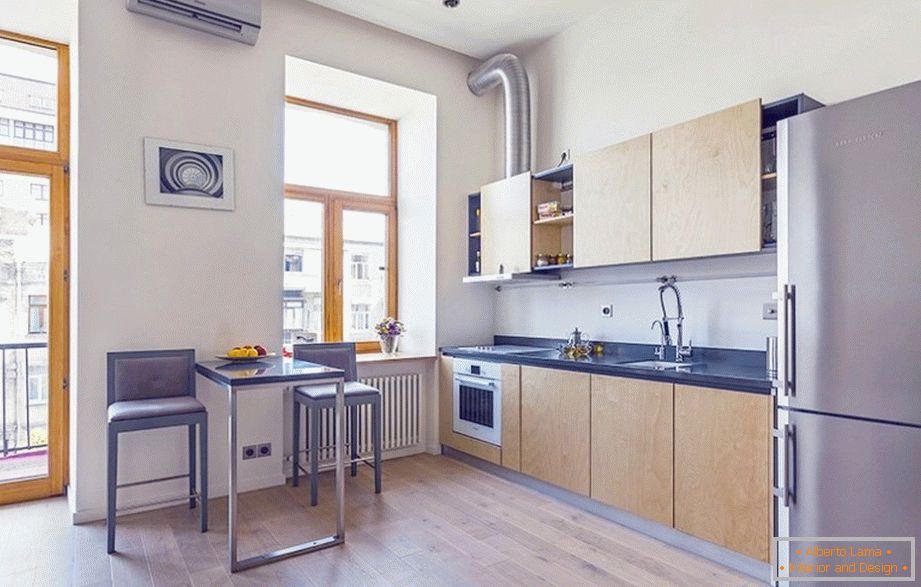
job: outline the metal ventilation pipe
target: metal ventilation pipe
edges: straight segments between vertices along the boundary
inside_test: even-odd
[[[501,84],[504,92],[505,128],[505,159],[506,177],[510,177],[530,170],[531,148],[530,119],[530,94],[527,72],[516,55],[505,53],[494,56],[469,73],[467,83],[471,92],[478,96]]]

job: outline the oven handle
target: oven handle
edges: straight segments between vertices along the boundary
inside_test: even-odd
[[[469,377],[462,375],[455,374],[454,377],[455,381],[469,385],[473,386],[482,387],[487,386],[491,388],[496,388],[496,382],[492,380]]]

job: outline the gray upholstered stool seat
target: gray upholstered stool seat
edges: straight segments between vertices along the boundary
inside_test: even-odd
[[[313,343],[294,345],[294,358],[343,370],[345,380],[344,389],[345,403],[348,414],[348,430],[351,476],[357,475],[357,464],[368,460],[359,456],[359,434],[360,406],[370,405],[371,417],[371,436],[376,494],[381,492],[381,449],[382,439],[381,392],[375,388],[357,381],[357,364],[354,343]],[[335,386],[300,386],[293,389],[293,467],[292,486],[299,486],[300,464],[300,431],[301,405],[306,408],[308,418],[306,424],[307,431],[311,489],[311,505],[318,505],[318,487],[321,411],[325,409],[336,410]]]
[[[116,421],[188,414],[205,411],[205,406],[192,396],[177,396],[164,398],[124,401],[115,402],[108,407],[108,422]]]
[[[380,392],[378,389],[356,381],[349,381],[345,383],[344,392],[347,404],[349,400],[371,396],[379,396]],[[335,399],[335,386],[305,386],[295,388],[295,392],[304,395],[313,399]]]

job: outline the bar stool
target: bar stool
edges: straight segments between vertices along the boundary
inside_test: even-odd
[[[207,476],[207,414],[204,406],[196,399],[195,376],[195,350],[189,349],[127,352],[111,352],[107,354],[108,451],[107,500],[107,550],[109,554],[115,552],[115,542],[117,490],[121,488],[185,478],[181,475],[119,485],[117,480],[118,434],[126,432],[186,425],[188,431],[189,473],[189,508],[194,509],[199,503],[201,532],[207,532],[208,481]],[[196,425],[200,436],[200,488],[196,492]]]
[[[381,493],[381,418],[381,394],[379,390],[357,381],[356,351],[354,343],[312,343],[294,345],[292,356],[296,359],[340,369],[345,373],[345,404],[349,414],[349,438],[351,475],[356,477],[358,462],[368,463],[367,459],[359,457],[358,446],[359,412],[360,405],[371,405],[371,418],[375,493]],[[335,409],[335,389],[305,386],[293,389],[293,471],[292,486],[299,487],[300,461],[300,405],[305,406],[307,412],[306,433],[308,437],[309,471],[311,486],[311,505],[316,506],[318,502],[318,484],[320,437],[320,415],[322,409]]]

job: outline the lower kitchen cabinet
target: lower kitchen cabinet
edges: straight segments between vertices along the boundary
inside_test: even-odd
[[[442,356],[439,361],[439,441],[444,445],[497,465],[502,463],[501,448],[458,433],[453,432],[453,358]]]
[[[591,400],[590,378],[589,374],[552,369],[523,366],[521,372],[521,472],[588,497],[590,493],[591,466],[590,449]]]
[[[673,526],[673,454],[674,446],[673,423],[673,385],[669,383],[591,375],[591,498],[668,526]]]
[[[502,445],[501,450],[501,466],[517,471],[521,471],[521,420],[520,379],[521,368],[517,365],[503,364],[501,372],[501,401],[502,405],[501,416],[502,427],[501,432]]]
[[[675,423],[674,516],[676,529],[763,561],[769,560],[769,547],[771,534],[770,461],[771,396],[686,386],[675,385]]]

